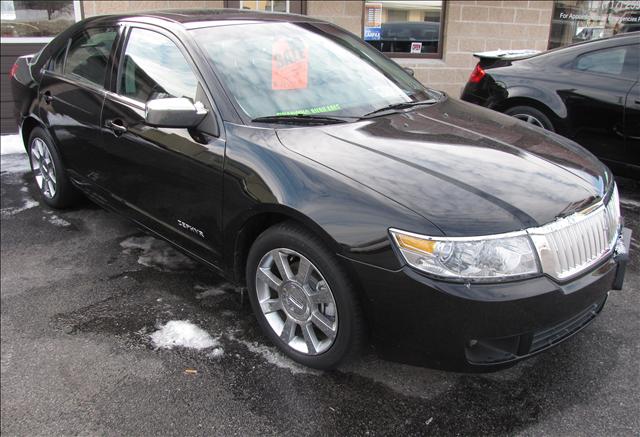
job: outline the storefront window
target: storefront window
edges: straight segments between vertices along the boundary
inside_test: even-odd
[[[261,11],[274,12],[290,12],[289,1],[287,0],[241,0],[240,3],[240,9],[249,9]]]
[[[1,34],[3,38],[12,37],[32,38],[37,37],[53,37],[77,21],[80,17],[78,1],[9,1],[1,0],[0,4],[1,10]]]
[[[554,48],[578,42],[602,38],[617,34],[640,30],[640,0],[605,0],[601,1],[585,0],[555,0],[549,44],[549,48]]]
[[[404,1],[365,1],[364,10],[364,39],[375,48],[392,56],[411,57],[439,57],[441,53],[443,16],[443,1],[414,1],[406,0]]]

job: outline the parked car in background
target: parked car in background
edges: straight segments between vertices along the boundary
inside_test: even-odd
[[[640,178],[640,33],[628,33],[604,39],[580,43],[539,54],[512,59],[504,59],[498,53],[487,56],[477,55],[480,59],[460,96],[464,100],[505,113],[542,128],[556,132],[577,142],[592,152],[607,164],[619,175]]]
[[[587,326],[602,309],[610,289],[621,289],[631,231],[622,227],[617,189],[611,172],[592,155],[568,139],[429,89],[364,41],[332,24],[302,16],[234,11],[187,11],[91,17],[70,27],[35,56],[21,57],[10,71],[20,129],[44,203],[57,208],[71,205],[80,190],[99,204],[120,213],[248,291],[255,317],[269,339],[291,358],[311,367],[329,369],[356,355],[369,334],[382,356],[402,361],[464,371],[497,370],[552,347]]]

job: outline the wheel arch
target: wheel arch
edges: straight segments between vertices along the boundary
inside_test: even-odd
[[[45,125],[39,120],[35,117],[30,115],[30,116],[25,117],[20,127],[20,134],[22,138],[25,151],[28,151],[28,142],[32,131],[37,127],[41,128],[46,129]]]

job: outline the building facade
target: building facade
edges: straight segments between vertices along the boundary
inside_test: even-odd
[[[74,22],[89,16],[157,9],[182,8],[238,8],[304,14],[334,23],[356,34],[403,66],[413,69],[417,78],[430,87],[446,91],[453,96],[458,97],[477,60],[473,56],[474,52],[517,49],[544,50],[584,40],[603,37],[616,33],[616,27],[639,18],[633,11],[640,11],[640,0],[531,0],[511,1],[451,0],[447,1],[393,0],[335,0],[331,1],[303,0],[135,1],[72,0],[62,1],[2,1],[2,54],[1,58],[2,116],[2,133],[16,131],[12,111],[13,104],[7,74],[17,56],[37,51],[53,36]]]

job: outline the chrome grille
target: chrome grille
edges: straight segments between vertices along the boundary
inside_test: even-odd
[[[606,205],[601,202],[585,210],[571,215],[544,226],[528,230],[538,254],[543,272],[559,280],[564,280],[572,277],[582,272],[595,264],[610,253],[614,247],[619,233],[620,213],[617,186]]]

